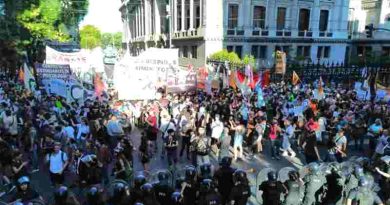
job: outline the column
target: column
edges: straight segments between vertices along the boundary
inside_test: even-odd
[[[151,27],[150,19],[151,21],[150,14],[150,4],[149,0],[145,0],[144,9],[144,20],[145,28],[144,26],[145,30],[145,36],[149,35],[150,31],[150,25]]]
[[[182,12],[181,19],[181,31],[185,31],[185,18],[186,16],[185,13],[186,15],[185,10],[185,5],[186,1],[185,0],[181,0],[181,14]]]
[[[194,0],[190,0],[190,30],[193,30],[194,28],[194,19],[195,21],[194,16]]]
[[[157,34],[161,33],[160,22],[161,13],[159,9],[159,7],[157,3],[157,0],[153,0],[154,2],[154,4],[155,16],[151,18],[155,18],[155,33]]]
[[[135,33],[136,33],[135,37],[137,38],[139,35],[139,26],[140,28],[139,19],[139,8],[138,5],[135,11]]]
[[[177,12],[177,1],[179,0],[172,0],[173,4],[170,8],[171,8],[171,12],[173,11],[173,14],[171,13],[171,19],[173,22],[173,28],[174,32],[177,32],[178,31],[177,26],[178,21],[177,20],[178,15]]]
[[[140,11],[141,23],[141,36],[144,36],[145,34],[145,9],[144,11],[145,7],[145,3],[144,0],[141,4],[140,9],[141,13]]]
[[[200,24],[199,24],[201,28],[203,25],[203,0],[201,0],[199,1],[200,13],[199,11],[200,15],[199,13],[200,17]]]

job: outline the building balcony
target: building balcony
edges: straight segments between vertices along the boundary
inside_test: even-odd
[[[276,30],[276,36],[279,37],[291,37],[292,35],[292,31],[288,29],[284,29],[280,30]]]
[[[313,33],[314,32],[305,30],[303,31],[298,31],[298,37],[307,37],[312,38],[313,37]]]
[[[228,28],[225,33],[225,35],[230,36],[244,36],[245,34],[245,29],[242,27],[236,27],[234,28]]]
[[[200,27],[202,28],[193,29],[182,31],[178,31],[174,32],[173,36],[173,39],[185,39],[196,38],[203,37],[205,32],[204,33],[204,28]]]
[[[333,33],[329,31],[319,31],[319,37],[326,37],[330,38],[333,37]]]

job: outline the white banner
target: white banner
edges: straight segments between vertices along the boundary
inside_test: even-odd
[[[77,52],[68,53],[62,52],[57,51],[47,46],[46,47],[46,64],[56,64],[69,65],[73,73],[81,80],[88,83],[93,84],[93,80],[92,73],[95,72],[100,72],[98,73],[104,72],[103,55],[103,50],[99,47],[92,50],[91,51],[82,49],[81,51]]]
[[[166,86],[169,91],[187,90],[187,85],[191,85],[195,86],[195,72],[193,74],[179,68],[178,61],[178,49],[164,49],[150,48],[137,57],[126,57],[115,65],[114,74],[114,85],[118,92],[119,99],[129,100],[144,99],[156,99],[156,90],[161,87]]]

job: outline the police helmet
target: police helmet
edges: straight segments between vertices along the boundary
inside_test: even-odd
[[[94,186],[90,188],[87,193],[88,198],[91,198],[99,196],[99,191],[97,187]]]
[[[248,182],[247,181],[247,176],[245,171],[240,169],[238,170],[236,170],[233,174],[233,181],[235,184],[240,183],[240,184]]]
[[[275,171],[271,171],[266,175],[268,176],[268,180],[271,181],[277,181],[277,173]]]
[[[65,186],[61,186],[55,191],[54,196],[56,201],[59,200],[65,200],[67,198],[68,194],[68,188]]]
[[[21,202],[17,201],[18,202],[13,203],[13,205],[25,205]]]
[[[185,179],[188,180],[194,180],[196,175],[196,169],[194,167],[190,166],[186,168],[185,173]]]
[[[364,175],[364,169],[360,166],[356,166],[354,170],[354,172],[355,176],[360,177]]]
[[[134,180],[134,184],[136,188],[138,188],[142,186],[142,185],[146,183],[146,178],[145,176],[141,174],[142,175],[137,175]]]
[[[20,177],[17,181],[19,186],[20,185],[25,184],[29,184],[30,182],[30,181],[29,177],[25,176]]]
[[[317,164],[319,163],[313,162],[309,164],[309,169],[311,173],[317,173],[320,169],[319,165]]]
[[[158,174],[158,179],[160,182],[164,182],[168,180],[169,178],[169,174],[165,171],[160,171]]]
[[[176,202],[174,203],[180,202],[181,198],[181,193],[179,192],[173,192],[171,197],[173,202]]]
[[[146,183],[142,185],[141,188],[142,193],[147,196],[153,194],[153,185],[149,183]]]
[[[203,180],[200,185],[200,188],[202,192],[209,192],[212,188],[212,184],[213,184],[211,179],[203,179]]]
[[[205,175],[207,176],[211,174],[211,164],[207,163],[206,164],[202,164],[200,167],[200,171],[202,176],[206,176]]]
[[[367,181],[366,177],[360,177],[359,182],[359,186],[364,188],[368,188],[370,184],[368,180]]]
[[[133,205],[145,205],[143,203],[139,202],[138,202]]]
[[[220,166],[225,167],[230,167],[232,162],[232,158],[230,157],[224,156],[226,157],[223,157],[220,163]]]
[[[116,183],[115,182],[113,190],[114,196],[118,196],[123,194],[126,190],[126,185],[124,183],[120,182]]]

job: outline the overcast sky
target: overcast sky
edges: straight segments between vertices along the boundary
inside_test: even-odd
[[[102,32],[121,32],[122,30],[121,15],[119,9],[121,4],[121,0],[89,0],[89,8],[88,13],[85,17],[83,22],[80,23],[80,28],[88,24],[94,25],[98,27]]]

